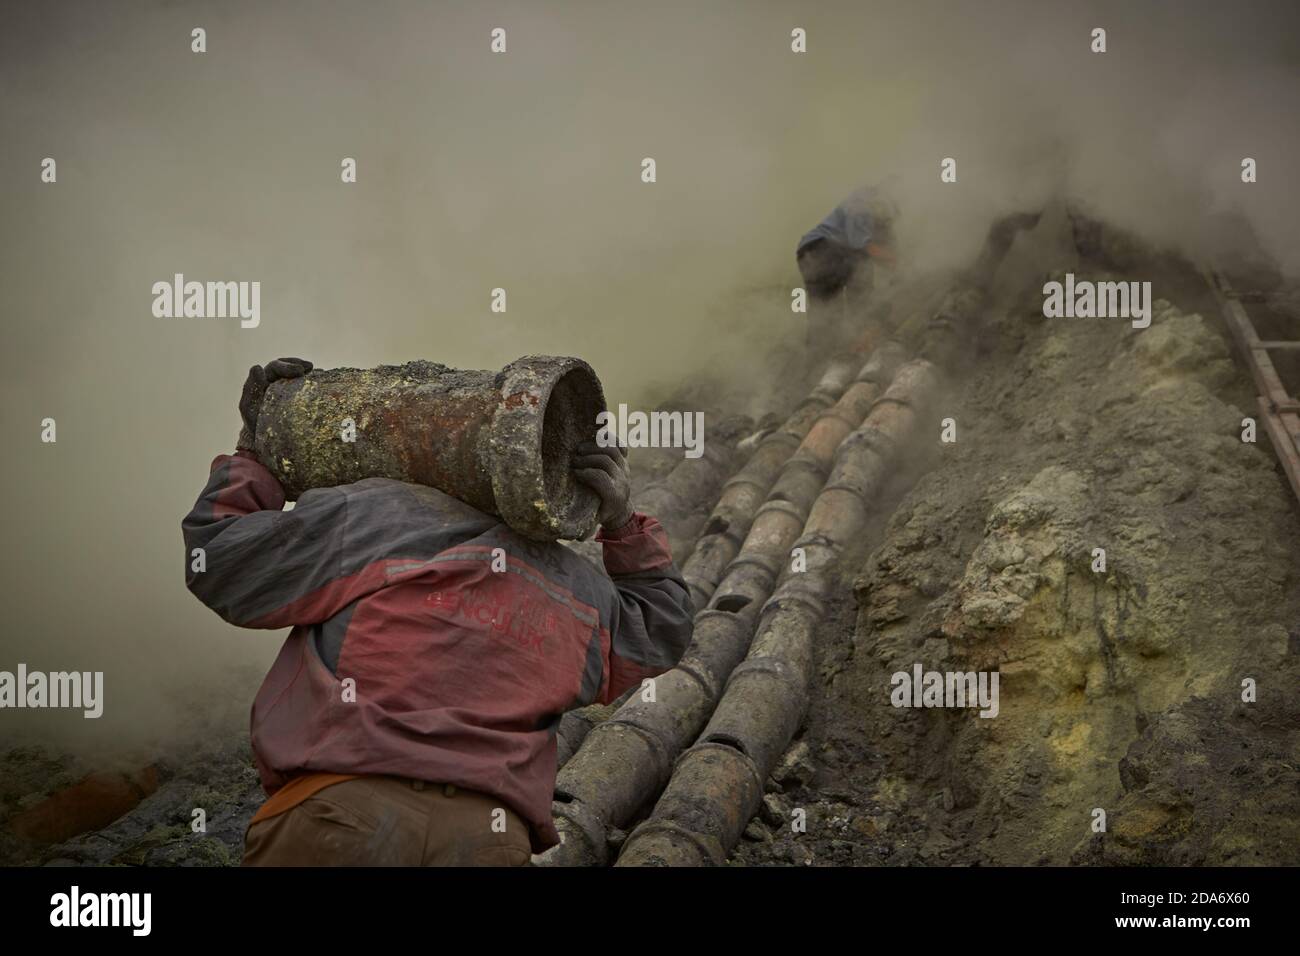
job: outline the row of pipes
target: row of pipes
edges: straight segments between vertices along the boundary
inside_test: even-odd
[[[747,656],[732,669],[725,692],[696,743],[681,756],[662,795],[648,819],[634,829],[623,846],[617,865],[694,865],[723,863],[761,802],[766,780],[803,720],[813,671],[815,633],[824,615],[828,587],[838,556],[862,534],[873,502],[901,455],[938,384],[933,364],[919,358],[901,365],[883,395],[874,399],[864,421],[844,439],[826,482],[805,481],[786,498],[770,497],[768,503],[789,506],[770,512],[786,519],[765,542],[770,549],[764,556],[785,562],[792,549],[804,550],[804,571],[783,570],[780,585],[763,605]],[[765,565],[760,585],[742,593],[762,595],[775,583]],[[722,601],[743,592],[728,591]],[[741,565],[743,573],[756,565]]]
[[[616,865],[694,865],[723,863],[761,802],[766,780],[802,723],[810,694],[815,641],[839,556],[863,534],[877,498],[929,411],[939,387],[941,369],[951,368],[969,349],[986,298],[986,283],[1017,230],[1033,223],[1023,218],[993,227],[976,271],[960,278],[945,295],[922,294],[855,375],[852,358],[832,359],[817,385],[781,427],[767,435],[722,490],[682,571],[698,607],[693,641],[678,666],[655,679],[652,696],[635,688],[607,719],[567,717],[561,725],[561,762],[553,810],[562,842],[537,859],[539,866],[608,865],[620,831],[641,820],[621,844]],[[908,360],[907,342],[914,343],[916,358]]]

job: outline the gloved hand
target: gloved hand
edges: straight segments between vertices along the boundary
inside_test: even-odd
[[[630,502],[630,476],[624,452],[617,446],[602,448],[594,440],[579,444],[574,461],[574,475],[577,480],[590,488],[600,497],[601,505],[598,515],[599,524],[610,530],[621,528],[631,520],[633,512]]]
[[[307,360],[289,357],[275,360],[263,367],[254,365],[250,369],[239,400],[239,409],[243,424],[237,443],[237,450],[254,450],[257,421],[263,397],[268,386],[276,380],[300,377],[313,369],[313,364]]]

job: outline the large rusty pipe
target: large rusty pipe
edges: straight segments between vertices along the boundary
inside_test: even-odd
[[[727,482],[688,559],[683,563],[682,572],[697,607],[706,606],[722,574],[738,552],[758,508],[766,498],[783,465],[796,450],[818,415],[837,401],[852,380],[856,363],[844,356],[830,362],[816,386],[791,414],[783,426],[765,437],[742,469]]]
[[[527,355],[498,372],[457,370],[427,360],[366,370],[350,369],[316,370],[303,377],[275,382],[267,389],[258,419],[255,452],[293,500],[309,489],[348,484],[365,478],[384,477],[432,486],[505,521],[520,534],[539,540],[585,538],[594,527],[599,502],[595,494],[574,480],[571,461],[579,442],[594,439],[605,402],[601,384],[589,364],[577,359]]]
[[[735,666],[724,693],[697,744],[683,754],[651,815],[630,834],[623,847],[617,865],[715,865],[723,863],[762,800],[763,784],[800,725],[806,709],[814,659],[814,635],[824,615],[830,573],[845,545],[861,534],[870,505],[882,487],[900,446],[916,426],[917,408],[933,397],[938,378],[931,363],[918,359],[901,368],[886,393],[876,401],[861,428],[842,444],[826,487],[819,496],[799,541],[808,551],[808,568],[800,573],[789,573],[761,612],[758,630],[744,661]]]

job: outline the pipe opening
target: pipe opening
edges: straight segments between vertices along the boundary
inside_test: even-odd
[[[702,532],[701,537],[725,533],[728,529],[730,525],[728,520],[721,516],[713,516],[708,522]]]
[[[740,739],[728,734],[716,733],[704,737],[704,742],[719,744],[729,747],[739,752],[746,757],[750,756],[749,752]]]
[[[565,516],[578,513],[577,501],[592,493],[576,482],[572,472],[572,460],[581,442],[594,440],[597,432],[597,416],[604,408],[599,384],[590,372],[582,368],[573,368],[555,382],[546,400],[541,439],[543,482],[547,502],[557,513]]]
[[[751,599],[747,596],[736,594],[730,594],[719,598],[715,604],[716,609],[732,613],[737,613],[751,603]]]

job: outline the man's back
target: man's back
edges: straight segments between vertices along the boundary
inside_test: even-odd
[[[601,531],[608,577],[563,545],[526,540],[494,518],[433,489],[380,478],[307,493],[287,512],[279,483],[251,455],[218,456],[205,491],[183,524],[188,551],[204,548],[206,570],[188,573],[190,590],[227,620],[247,627],[294,627],[254,703],[252,737],[259,770],[269,793],[304,773],[382,774],[454,785],[497,796],[528,821],[536,850],[556,842],[549,809],[555,773],[555,726],[562,712],[587,703],[612,700],[623,690],[676,664],[689,638],[692,607],[658,522],[639,514],[615,533]]]

